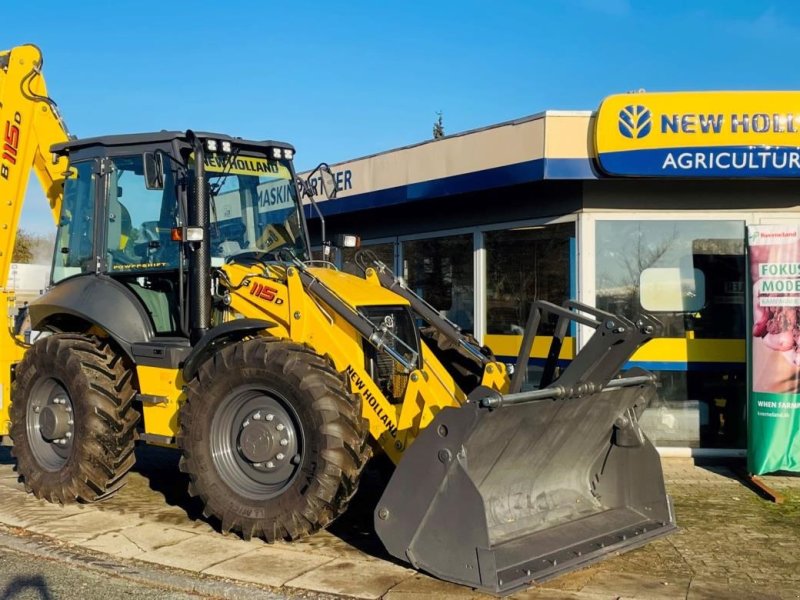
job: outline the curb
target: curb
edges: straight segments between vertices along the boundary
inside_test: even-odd
[[[317,600],[339,599],[344,597],[299,590],[295,591],[283,590],[279,592],[260,586],[220,579],[206,574],[194,573],[187,575],[164,566],[152,566],[133,559],[123,562],[109,555],[100,553],[84,548],[77,548],[49,537],[35,534],[20,528],[12,528],[0,523],[0,544],[14,551],[46,559],[59,561],[75,567],[91,569],[102,574],[175,591],[191,594],[197,594],[230,600],[284,600],[288,598],[301,598]]]

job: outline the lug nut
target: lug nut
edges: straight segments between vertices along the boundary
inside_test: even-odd
[[[69,419],[67,423],[67,424],[71,426],[72,425],[74,425],[74,421],[73,419]]]
[[[288,439],[281,439],[280,441],[280,445],[285,447],[286,446],[287,446],[289,442]]]
[[[73,411],[72,410],[71,406],[66,406],[65,410],[69,413]]]
[[[261,420],[261,413],[259,412],[257,412],[252,416],[253,420],[257,420],[255,421]]]
[[[257,468],[260,468],[264,466],[263,463],[257,462],[259,463],[253,463],[253,466]]]
[[[278,453],[276,456],[276,459],[279,460],[283,460],[285,457],[286,456],[282,453]]]
[[[72,432],[69,432],[69,431],[65,433],[65,437],[66,439],[70,439],[72,436]]]
[[[276,428],[278,431],[282,431],[286,428],[285,427],[282,423],[278,423],[276,426]]]
[[[249,420],[245,420],[242,424],[242,426],[243,428],[249,426],[250,422]]]
[[[272,421],[274,419],[274,415],[270,414],[267,414],[265,418],[267,422],[268,421]]]
[[[272,461],[268,461],[266,464],[266,467],[271,469],[274,468],[275,465],[274,464]]]
[[[41,410],[40,407],[36,406],[35,406],[33,410],[35,411],[33,412],[38,414],[40,411]]]

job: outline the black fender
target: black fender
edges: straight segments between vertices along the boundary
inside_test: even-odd
[[[183,380],[187,382],[194,378],[200,366],[207,358],[221,347],[229,343],[238,341],[247,336],[263,330],[275,327],[276,323],[266,320],[251,318],[244,318],[226,322],[212,328],[196,343],[184,362],[182,370]]]
[[[93,275],[71,277],[59,283],[29,305],[32,329],[39,329],[51,324],[56,326],[60,323],[78,320],[103,329],[118,345],[123,352],[133,359],[132,344],[150,341],[155,335],[150,316],[135,293],[122,284],[109,277]]]

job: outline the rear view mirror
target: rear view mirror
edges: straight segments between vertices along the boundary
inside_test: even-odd
[[[336,178],[328,165],[323,163],[318,167],[321,191],[324,196],[328,199],[335,199],[338,190],[336,183]]]
[[[705,278],[703,272],[698,269],[683,269],[676,267],[667,268],[650,268],[643,270],[640,276],[640,303],[643,309],[654,312],[697,312],[705,306]]]
[[[163,157],[161,153],[157,152],[144,152],[143,159],[145,182],[145,187],[149,190],[164,190],[164,176]]]
[[[337,193],[336,177],[329,167],[326,163],[321,163],[303,180],[297,177],[297,184],[301,195],[305,195],[313,200],[314,196],[321,195],[329,200],[335,198]]]

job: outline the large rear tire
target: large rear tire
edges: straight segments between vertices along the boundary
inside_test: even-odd
[[[35,343],[17,366],[10,409],[10,435],[15,443],[12,452],[16,459],[18,472],[27,490],[40,498],[59,503],[92,502],[111,496],[123,486],[128,472],[134,463],[135,429],[139,416],[132,404],[135,393],[132,383],[133,372],[106,340],[78,334],[58,333],[47,337]]]
[[[360,473],[370,455],[366,424],[360,413],[360,404],[349,392],[344,381],[323,357],[300,345],[268,338],[257,338],[225,346],[203,364],[187,389],[187,402],[181,409],[178,445],[182,451],[181,470],[190,475],[189,494],[202,498],[205,516],[219,519],[223,532],[235,531],[248,539],[255,536],[269,541],[296,539],[326,526],[344,511],[357,488]]]

